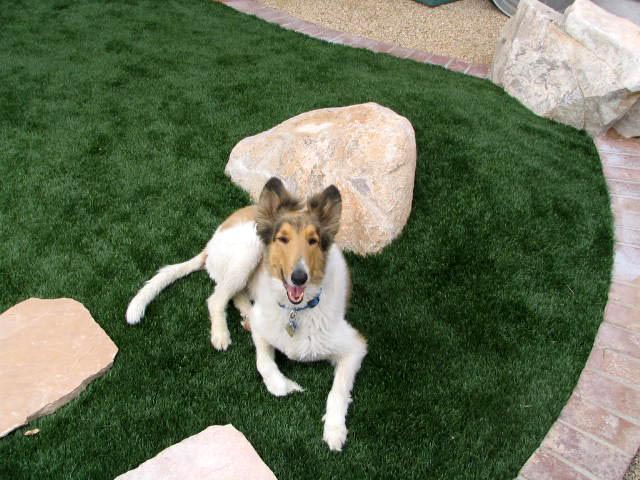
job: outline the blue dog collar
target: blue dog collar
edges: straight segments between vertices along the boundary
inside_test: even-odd
[[[284,309],[288,308],[293,312],[298,312],[316,307],[319,303],[322,290],[321,288],[317,295],[308,302],[305,306],[299,307],[288,307],[278,302],[279,306]]]
[[[289,308],[290,311],[288,320],[285,328],[290,337],[293,337],[298,327],[297,321],[296,319],[298,312],[303,311],[307,309],[311,309],[315,307],[319,304],[320,300],[320,296],[322,292],[321,288],[317,295],[312,299],[303,307],[295,307]],[[286,306],[278,302],[278,304],[281,308],[286,309]]]

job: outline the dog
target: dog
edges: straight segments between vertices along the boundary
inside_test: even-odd
[[[216,286],[207,303],[211,321],[211,343],[215,349],[225,351],[231,343],[226,317],[226,307],[231,298],[243,318],[247,319],[256,352],[256,364],[267,390],[276,397],[304,391],[301,386],[283,375],[274,359],[276,348],[290,359],[304,362],[328,360],[335,366],[333,383],[326,402],[323,439],[331,450],[341,451],[347,438],[346,416],[356,375],[367,352],[366,339],[346,321],[345,316],[351,289],[349,270],[343,254],[334,241],[339,229],[342,206],[340,191],[332,185],[302,202],[288,192],[282,181],[274,177],[265,184],[257,204],[236,211],[219,226],[202,252],[187,262],[163,267],[132,299],[126,311],[126,322],[136,325],[143,317],[146,306],[166,287],[176,280],[198,270],[206,269]]]

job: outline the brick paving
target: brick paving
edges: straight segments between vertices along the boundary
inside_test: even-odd
[[[583,480],[622,480],[640,445],[640,141],[621,138],[614,130],[595,139],[609,191],[615,226],[615,247],[614,266],[608,301],[591,353],[572,395],[539,447],[526,462],[519,473],[518,480],[568,479]],[[481,78],[488,78],[488,65],[470,64],[458,59],[402,47],[333,30],[301,20],[252,0],[217,0],[239,11],[253,15],[291,30],[330,42],[365,49],[427,64],[438,65],[450,70]]]

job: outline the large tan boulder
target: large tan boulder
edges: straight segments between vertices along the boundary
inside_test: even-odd
[[[640,28],[633,23],[607,12],[588,0],[578,0],[562,15],[536,0],[521,0],[515,16],[507,22],[499,39],[491,70],[491,79],[537,114],[585,130],[595,136],[607,130],[627,114],[640,99]]]
[[[256,200],[267,180],[274,175],[281,178],[289,190],[303,198],[334,183],[339,188],[343,199],[343,215],[337,241],[342,247],[359,254],[377,253],[401,233],[411,210],[416,163],[416,147],[414,130],[408,120],[389,109],[373,103],[315,110],[294,117],[265,132],[244,139],[233,148],[224,172]]]
[[[634,92],[640,92],[640,27],[631,21],[612,14],[588,0],[577,0],[566,10],[563,27],[566,33],[600,58],[606,61],[607,65],[613,70],[621,85],[628,90]]]
[[[90,381],[106,372],[111,366],[118,349],[101,327],[94,321],[89,312],[83,305],[72,299],[45,300],[32,298],[11,308],[0,315],[0,437],[36,418],[51,413],[80,394]]]
[[[180,480],[187,479],[210,480],[276,480],[275,476],[265,464],[241,432],[237,430],[231,425],[209,427],[203,431],[167,448],[151,459],[143,463],[138,467],[117,477],[116,480]]]

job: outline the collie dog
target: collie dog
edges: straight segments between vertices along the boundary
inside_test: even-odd
[[[211,323],[211,343],[215,349],[225,351],[231,343],[225,312],[227,303],[232,299],[250,331],[256,351],[257,368],[269,392],[277,397],[304,390],[300,385],[284,376],[274,360],[275,348],[292,360],[303,361],[329,360],[335,367],[335,376],[326,403],[323,438],[331,450],[340,451],[346,441],[347,431],[345,421],[355,377],[367,352],[366,340],[344,318],[350,292],[350,279],[347,264],[334,240],[339,228],[342,205],[339,189],[332,185],[303,203],[289,193],[279,179],[271,178],[264,187],[257,205],[238,210],[219,226],[203,252],[185,263],[166,266],[147,282],[131,301],[126,312],[126,319],[129,324],[136,324],[141,320],[146,307],[163,289],[176,280],[197,270],[205,269],[217,285],[207,302]]]

